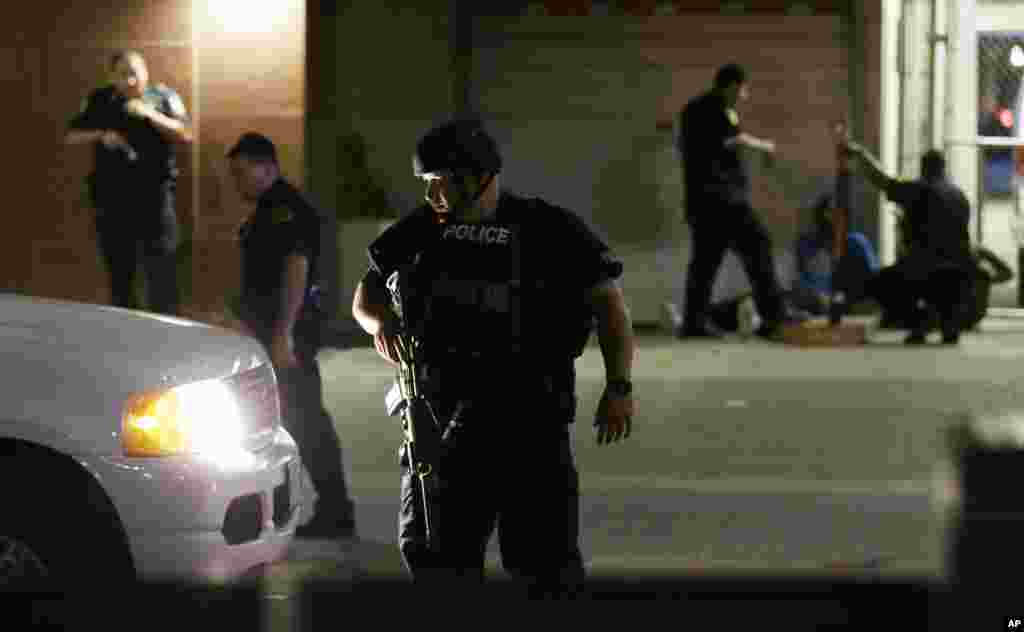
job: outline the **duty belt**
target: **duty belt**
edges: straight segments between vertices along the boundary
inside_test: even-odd
[[[324,311],[324,296],[325,290],[318,282],[310,285],[306,293],[304,301],[305,305],[319,311]]]

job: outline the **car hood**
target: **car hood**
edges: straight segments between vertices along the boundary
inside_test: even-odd
[[[267,358],[258,341],[229,330],[188,320],[144,312],[82,303],[6,295],[0,297],[0,367],[3,371],[6,396],[0,406],[0,421],[46,428],[48,433],[62,436],[61,442],[96,447],[97,435],[108,441],[111,433],[117,432],[125,399],[140,391],[231,375],[267,363]]]

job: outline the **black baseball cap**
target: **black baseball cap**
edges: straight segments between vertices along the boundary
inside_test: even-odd
[[[728,63],[718,68],[715,75],[714,81],[714,85],[720,88],[724,88],[733,84],[742,84],[747,81],[748,75],[746,68],[739,64],[735,63]]]
[[[227,155],[228,158],[234,158],[240,155],[252,158],[258,158],[269,159],[277,163],[277,154],[275,145],[269,138],[261,134],[254,132],[247,132],[241,136],[237,142]]]

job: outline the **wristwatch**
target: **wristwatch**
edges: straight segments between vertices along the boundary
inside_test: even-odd
[[[615,379],[607,381],[605,392],[611,397],[620,398],[630,396],[632,392],[633,388],[632,382],[627,379]]]

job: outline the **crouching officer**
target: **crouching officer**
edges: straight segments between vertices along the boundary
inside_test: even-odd
[[[886,174],[873,156],[862,145],[846,140],[844,150],[864,166],[866,179],[905,210],[901,220],[906,231],[907,252],[893,265],[882,269],[865,284],[864,292],[884,305],[897,305],[902,302],[912,304],[910,330],[905,342],[911,345],[925,344],[930,323],[936,318],[940,324],[943,344],[957,344],[965,321],[964,315],[971,297],[975,268],[969,234],[970,205],[962,190],[949,180],[946,174],[946,163],[941,151],[929,150],[921,157],[921,177],[912,181],[895,179]]]
[[[608,380],[596,414],[597,442],[602,445],[629,437],[634,409],[630,378],[635,346],[628,311],[617,283],[623,268],[606,245],[576,214],[546,202],[498,190],[502,161],[497,144],[479,122],[457,120],[439,126],[420,138],[414,154],[414,173],[426,182],[426,202],[390,227],[369,246],[370,269],[356,289],[352,313],[374,340],[378,353],[394,364],[401,361],[397,321],[386,284],[394,271],[415,266],[406,319],[415,314],[426,396],[439,419],[450,419],[458,412],[458,427],[441,452],[442,489],[438,506],[442,521],[439,549],[427,548],[415,477],[406,458],[402,458],[398,541],[403,560],[414,581],[430,583],[439,578],[482,582],[487,544],[496,527],[504,569],[534,596],[575,594],[585,573],[579,543],[579,479],[573,456],[570,429],[576,415],[575,358],[582,354],[595,319]]]
[[[275,146],[267,137],[252,132],[244,134],[228,154],[231,172],[240,195],[257,206],[240,230],[241,253],[241,297],[236,307],[244,332],[258,339],[268,351],[275,369],[281,394],[283,422],[298,444],[300,454],[319,497],[313,521],[297,529],[297,536],[327,538],[351,537],[355,530],[353,502],[349,498],[344,473],[340,443],[332,419],[323,406],[322,383],[317,361],[323,312],[319,300],[319,250],[322,215],[280,173]]]

